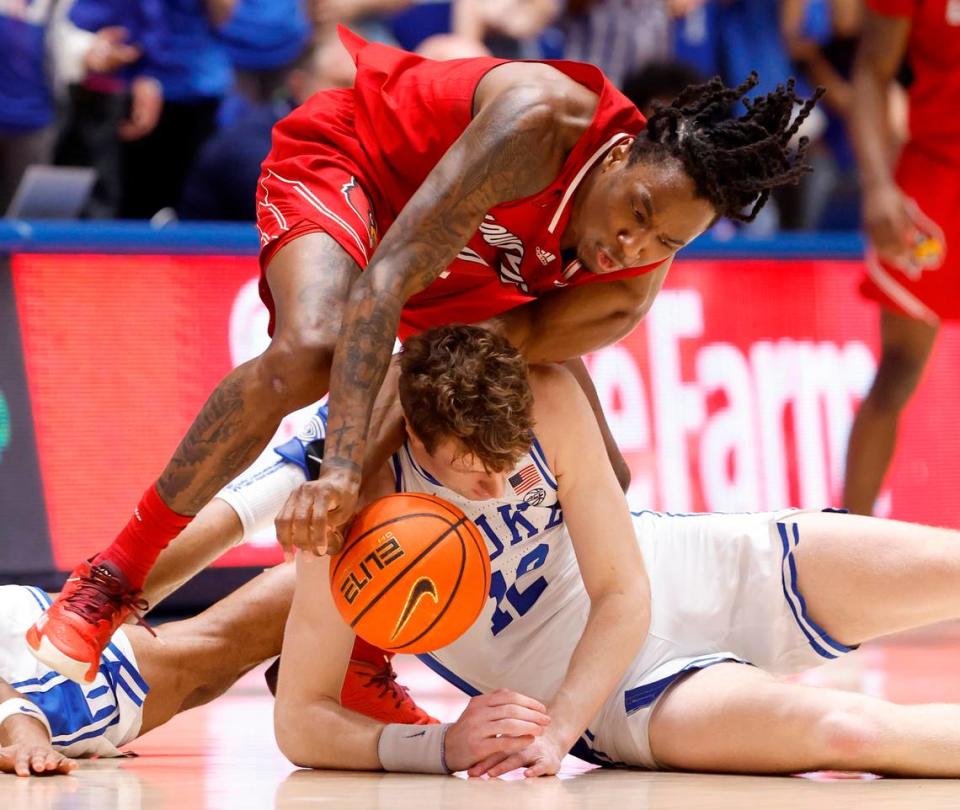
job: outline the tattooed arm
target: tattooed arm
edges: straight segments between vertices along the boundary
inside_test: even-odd
[[[351,517],[356,501],[372,404],[386,370],[404,301],[427,286],[450,264],[478,227],[487,211],[500,203],[528,196],[546,187],[558,175],[566,156],[590,122],[596,103],[596,95],[547,65],[512,63],[493,69],[477,86],[474,119],[426,178],[385,235],[365,271],[352,284],[332,365],[330,388],[330,408],[325,463],[319,479],[312,484],[313,503],[296,517],[278,538],[285,549],[308,548],[320,554],[328,550],[328,521],[332,531],[330,549],[335,550],[339,541],[336,529]]]

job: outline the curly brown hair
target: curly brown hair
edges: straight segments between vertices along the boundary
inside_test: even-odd
[[[436,327],[407,340],[401,355],[400,400],[409,426],[431,454],[443,440],[452,439],[461,445],[465,455],[473,455],[489,472],[502,472],[512,468],[530,446],[533,423],[533,398],[529,383],[527,363],[509,341],[480,327],[464,325]]]

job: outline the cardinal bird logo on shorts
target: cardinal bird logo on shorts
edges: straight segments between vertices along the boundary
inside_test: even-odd
[[[355,177],[351,177],[350,181],[342,186],[341,191],[347,204],[356,215],[367,235],[370,247],[375,248],[378,242],[378,227],[369,200],[363,190],[356,181]]]

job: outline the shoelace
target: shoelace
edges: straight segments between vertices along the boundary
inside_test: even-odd
[[[89,574],[80,576],[80,582],[75,591],[64,598],[64,602],[76,613],[92,624],[104,620],[115,610],[129,608],[138,625],[144,627],[156,638],[156,634],[143,618],[143,614],[149,609],[149,603],[136,592],[124,591],[116,578],[106,569],[101,566],[93,566]]]
[[[383,667],[374,671],[363,686],[377,687],[380,691],[377,697],[382,698],[389,692],[395,701],[395,708],[399,709],[404,702],[411,700],[408,689],[396,681],[397,674],[390,664],[386,663]]]

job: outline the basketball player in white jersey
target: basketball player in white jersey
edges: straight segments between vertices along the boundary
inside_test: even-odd
[[[292,565],[271,568],[196,617],[159,626],[155,635],[144,627],[126,625],[117,631],[106,649],[94,682],[86,686],[73,682],[37,661],[27,650],[22,633],[50,605],[50,596],[39,588],[15,585],[0,586],[0,770],[26,776],[31,773],[70,772],[76,765],[71,758],[120,756],[119,747],[171,719],[177,713],[208,702],[223,692],[248,670],[279,652],[285,619],[291,602],[294,576]],[[196,529],[209,534],[216,526],[225,543],[240,536],[240,522],[224,503],[216,504]]]
[[[848,515],[808,513],[673,516],[644,512],[631,516],[627,544],[621,544],[624,506],[602,496],[613,491],[596,427],[578,387],[559,369],[534,370],[529,384],[536,404],[525,394],[526,372],[510,348],[474,328],[453,327],[413,340],[406,358],[406,403],[411,436],[366,495],[370,499],[397,488],[434,493],[457,503],[472,515],[488,541],[495,586],[486,609],[465,637],[421,659],[465,691],[476,696],[456,723],[436,727],[378,723],[340,707],[338,695],[353,640],[330,602],[326,560],[299,559],[298,594],[287,629],[277,705],[278,741],[291,760],[302,766],[498,774],[524,766],[528,775],[555,773],[567,749],[592,762],[643,767],[767,773],[828,769],[863,770],[919,776],[960,775],[960,706],[901,706],[851,693],[784,683],[773,676],[814,666],[874,637],[960,615],[958,533]],[[223,550],[269,522],[297,485],[315,472],[324,429],[323,410],[297,439],[277,449],[284,460],[249,470],[205,509],[201,532],[167,561],[150,587],[161,595],[214,549]],[[591,621],[591,598],[622,570],[635,570],[638,545],[650,573],[652,618],[648,635],[632,659],[610,641],[580,658],[590,670],[576,691],[566,689]],[[577,489],[605,508],[601,520],[583,521]],[[595,688],[610,673],[609,651],[626,662],[607,690]],[[643,608],[614,617],[617,625],[643,626]],[[458,440],[474,457],[452,452],[451,438],[465,429],[477,431]],[[508,456],[511,469],[492,474],[479,460],[494,468]],[[521,440],[532,417],[536,442]],[[468,414],[468,402],[482,402],[481,414]],[[441,419],[434,404],[452,403]],[[239,520],[243,534],[229,528]]]
[[[845,514],[788,510],[778,513],[721,515],[630,514],[605,455],[597,423],[573,378],[560,368],[531,369],[529,377],[510,345],[474,327],[445,327],[407,341],[399,389],[410,437],[379,476],[371,478],[367,499],[400,489],[435,494],[461,506],[487,538],[493,573],[491,599],[465,636],[421,659],[474,698],[456,723],[428,727],[378,723],[342,708],[338,696],[354,637],[335,611],[328,584],[328,558],[298,557],[296,590],[281,657],[275,721],[279,746],[293,763],[307,767],[498,775],[522,766],[528,776],[556,773],[567,751],[594,762],[651,768],[767,773],[836,769],[922,776],[960,776],[960,705],[902,706],[853,693],[784,683],[776,675],[794,673],[842,655],[866,640],[960,615],[960,533]]]

